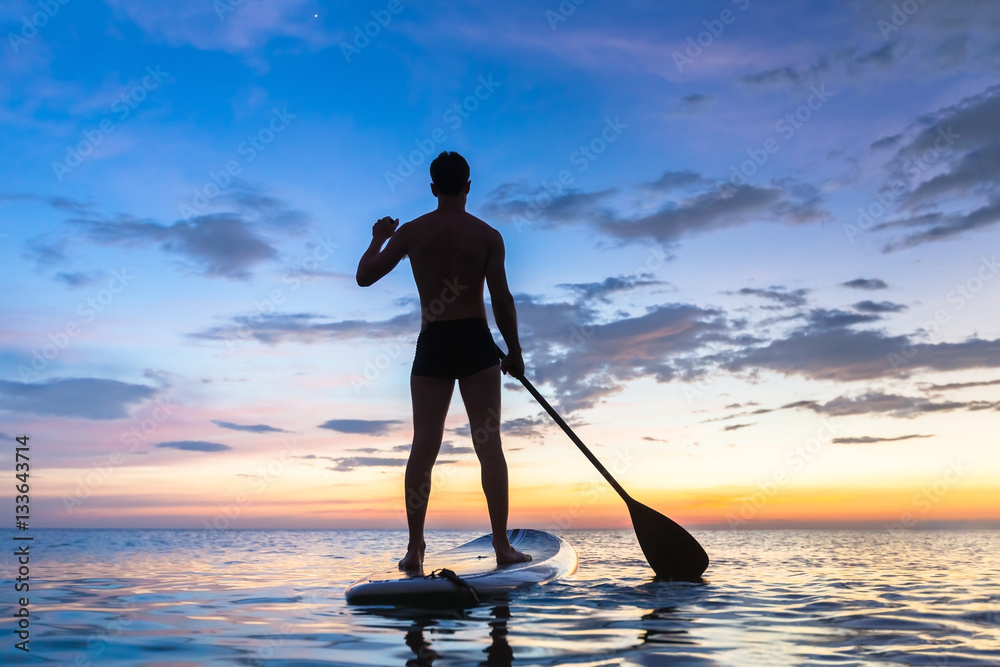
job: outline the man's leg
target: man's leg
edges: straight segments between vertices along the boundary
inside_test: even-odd
[[[423,537],[428,498],[431,486],[431,472],[442,441],[444,425],[454,386],[454,380],[411,375],[411,396],[413,411],[413,440],[405,474],[405,501],[409,535],[409,539],[406,556],[398,562],[401,569],[415,569],[422,565],[425,546]]]
[[[469,419],[471,432],[476,452],[481,464],[482,485],[487,501],[493,535],[493,542],[499,564],[528,561],[531,557],[512,548],[507,537],[508,501],[508,479],[507,468],[501,445],[500,422],[500,375],[499,364],[459,379],[460,389]]]

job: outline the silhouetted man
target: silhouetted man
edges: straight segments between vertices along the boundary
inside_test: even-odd
[[[399,227],[398,219],[383,217],[372,226],[373,240],[358,264],[357,281],[360,286],[370,286],[392,270],[405,255],[409,257],[420,300],[422,321],[410,378],[414,435],[405,475],[405,497],[409,535],[407,554],[398,564],[401,569],[420,568],[425,554],[424,526],[433,465],[441,445],[445,421],[456,378],[467,410],[489,511],[497,562],[501,564],[528,561],[531,557],[514,549],[507,540],[508,476],[500,438],[500,371],[520,378],[525,370],[518,338],[515,305],[507,283],[504,265],[505,250],[501,233],[464,210],[470,186],[468,162],[456,152],[442,152],[430,165],[431,191],[438,199],[437,209]],[[508,356],[501,364],[487,322],[483,295],[484,281],[489,287],[495,321],[508,347]]]

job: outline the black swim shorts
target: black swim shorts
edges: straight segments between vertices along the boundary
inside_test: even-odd
[[[465,318],[460,319],[433,321],[428,323],[418,336],[411,374],[417,376],[458,379],[500,363],[496,346],[486,321],[481,318]]]

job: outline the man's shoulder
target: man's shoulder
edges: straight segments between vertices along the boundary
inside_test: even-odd
[[[485,234],[492,238],[496,239],[501,238],[500,232],[488,223],[474,215],[467,213],[468,216],[471,222]]]

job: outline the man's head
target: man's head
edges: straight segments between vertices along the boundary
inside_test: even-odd
[[[470,184],[469,178],[470,170],[468,163],[459,153],[446,151],[439,154],[432,162],[430,166],[430,173],[432,180],[432,190],[436,196],[440,197],[444,196],[449,197],[459,196],[468,193]]]

